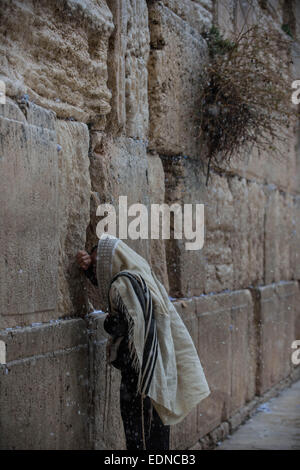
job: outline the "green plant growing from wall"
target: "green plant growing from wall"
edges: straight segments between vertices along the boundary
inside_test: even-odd
[[[289,24],[282,24],[281,28],[282,28],[283,31],[293,39],[293,37],[290,26]]]
[[[291,105],[290,52],[291,39],[286,37],[282,31],[266,29],[260,25],[256,24],[228,39],[224,39],[216,27],[212,27],[209,32],[204,33],[208,48],[208,59],[201,78],[202,89],[200,99],[200,136],[206,142],[207,158],[206,185],[208,181],[211,167],[219,168],[221,163],[226,166],[233,156],[243,158],[256,146],[259,150],[263,150],[277,154],[279,141],[286,141],[292,116],[295,111]]]

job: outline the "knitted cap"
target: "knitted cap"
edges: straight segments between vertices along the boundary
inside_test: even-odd
[[[112,276],[112,263],[114,251],[120,239],[108,234],[104,233],[99,240],[98,244],[97,253],[97,277],[100,299],[101,308],[104,312],[108,311],[108,294],[110,283]]]

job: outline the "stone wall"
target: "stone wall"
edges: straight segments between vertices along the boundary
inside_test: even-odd
[[[0,215],[1,219],[0,242],[0,340],[3,362],[0,366],[0,449],[125,449],[125,443],[118,402],[120,378],[118,371],[107,366],[105,359],[106,334],[103,329],[104,314],[98,310],[97,292],[76,266],[75,255],[80,248],[90,249],[96,242],[96,208],[101,203],[118,204],[119,196],[128,196],[128,205],[141,202],[148,207],[154,203],[203,203],[205,211],[205,242],[202,250],[186,251],[182,240],[127,240],[128,244],[149,261],[154,271],[166,287],[196,346],[212,393],[181,423],[172,428],[171,445],[173,449],[208,449],[240,424],[262,400],[300,376],[300,368],[291,362],[292,341],[300,338],[300,227],[299,223],[300,179],[299,123],[292,123],[290,139],[277,159],[266,153],[252,152],[244,162],[236,156],[228,167],[215,168],[206,187],[202,162],[205,149],[198,137],[199,75],[207,58],[207,45],[201,34],[214,23],[227,35],[242,24],[246,16],[250,23],[261,13],[269,27],[280,28],[283,22],[289,21],[294,35],[291,77],[299,79],[300,12],[298,2],[271,1],[253,2],[256,8],[248,10],[249,2],[234,0],[115,0],[13,1],[0,0],[0,79],[6,83],[6,104],[0,104]]]

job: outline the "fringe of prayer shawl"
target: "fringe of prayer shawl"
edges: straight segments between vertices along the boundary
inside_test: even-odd
[[[133,368],[139,374],[138,385],[136,393],[141,395],[141,412],[142,430],[143,446],[146,451],[144,423],[144,399],[146,398],[152,379],[158,352],[158,343],[155,318],[154,315],[151,294],[145,282],[141,276],[135,275],[129,272],[123,271],[112,278],[110,285],[121,275],[125,276],[129,278],[139,301],[143,312],[145,325],[144,332],[143,359],[141,365],[135,349],[134,340],[134,323],[120,294],[117,290],[114,299],[115,308],[126,317],[128,324],[128,346]],[[150,418],[150,423],[149,434],[152,421],[152,403],[151,401]],[[111,312],[110,299],[108,299],[109,308]]]

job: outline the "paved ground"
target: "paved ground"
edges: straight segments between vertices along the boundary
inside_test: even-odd
[[[290,387],[260,406],[255,414],[243,424],[231,435],[218,445],[215,450],[291,450],[300,449],[300,380]]]

